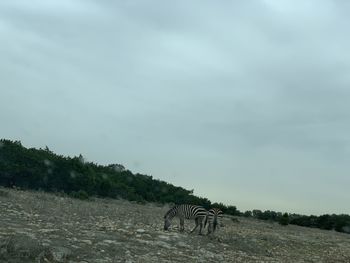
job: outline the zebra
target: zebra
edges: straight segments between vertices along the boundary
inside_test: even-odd
[[[200,226],[199,233],[199,235],[202,235],[201,230],[202,232],[203,221],[207,216],[208,211],[204,208],[200,206],[186,204],[182,204],[180,205],[176,205],[169,210],[164,216],[164,230],[168,230],[171,224],[171,220],[175,217],[178,217],[180,220],[180,232],[184,231],[184,219],[194,219],[195,221],[196,226],[191,230],[191,234],[192,233],[196,230],[198,226]]]
[[[208,235],[215,232],[216,229],[219,223],[219,219],[223,218],[222,217],[223,212],[219,209],[217,208],[213,208],[211,209],[210,209],[204,223],[204,227],[205,229],[207,222],[208,224]]]

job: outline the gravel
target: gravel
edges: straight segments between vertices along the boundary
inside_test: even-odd
[[[331,231],[299,227],[291,225],[283,226],[273,223],[246,218],[225,216],[222,223],[225,227],[220,227],[214,235],[209,236],[205,235],[201,236],[188,233],[194,225],[193,221],[185,221],[185,233],[178,232],[178,221],[174,221],[170,231],[163,231],[163,216],[170,207],[157,204],[148,204],[142,205],[123,200],[94,199],[89,201],[83,201],[46,193],[0,188],[0,262],[18,263],[35,262],[79,263],[154,262],[350,262],[350,235]]]

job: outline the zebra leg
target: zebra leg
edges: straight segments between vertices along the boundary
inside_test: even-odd
[[[212,224],[213,223],[209,222],[208,227],[208,233],[206,234],[210,235],[212,231],[211,232],[212,228]]]
[[[180,232],[183,232],[184,230],[184,219],[182,216],[180,219]]]
[[[217,221],[214,221],[213,224],[213,232],[215,232],[217,228]]]
[[[196,218],[195,220],[196,226],[189,232],[192,233],[197,229],[197,228],[199,224],[198,222],[198,218]]]
[[[200,226],[199,235],[202,235],[203,219],[203,217],[200,221],[200,225],[199,223]]]

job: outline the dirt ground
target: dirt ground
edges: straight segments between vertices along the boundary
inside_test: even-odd
[[[96,199],[88,201],[83,201],[53,194],[0,188],[0,262],[19,263],[35,262],[39,263],[48,262],[92,263],[137,262],[278,262],[350,262],[350,235],[337,232],[293,226],[281,226],[277,224],[257,220],[238,217],[223,217],[223,225],[214,236],[202,236],[188,233],[193,226],[193,221],[186,221],[186,230],[183,234],[178,231],[178,221],[174,221],[172,229],[167,232],[163,231],[163,216],[170,207],[154,204],[141,205],[123,200],[116,200]]]

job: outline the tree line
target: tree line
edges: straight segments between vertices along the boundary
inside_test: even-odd
[[[47,147],[43,149],[27,148],[22,145],[20,141],[15,141],[0,139],[0,185],[7,187],[17,187],[25,189],[41,190],[51,192],[62,192],[74,197],[82,199],[87,199],[93,196],[100,197],[117,198],[121,198],[142,203],[147,202],[170,203],[178,204],[185,203],[200,205],[208,209],[213,206],[219,206],[226,214],[237,215],[239,212],[235,206],[227,206],[220,203],[212,203],[206,198],[197,196],[193,194],[193,190],[188,190],[154,178],[151,176],[138,173],[134,174],[123,166],[119,164],[99,165],[92,162],[86,162],[82,155],[73,157],[58,155],[54,153]]]
[[[246,217],[253,217],[261,220],[265,220],[269,221],[278,222],[282,225],[286,225],[291,224],[306,227],[318,228],[328,230],[334,230],[339,232],[350,233],[350,215],[344,214],[337,215],[335,214],[326,214],[318,216],[312,215],[309,216],[292,213],[285,213],[277,212],[269,210],[264,211],[258,210],[254,210],[250,211],[245,211],[242,215]]]

